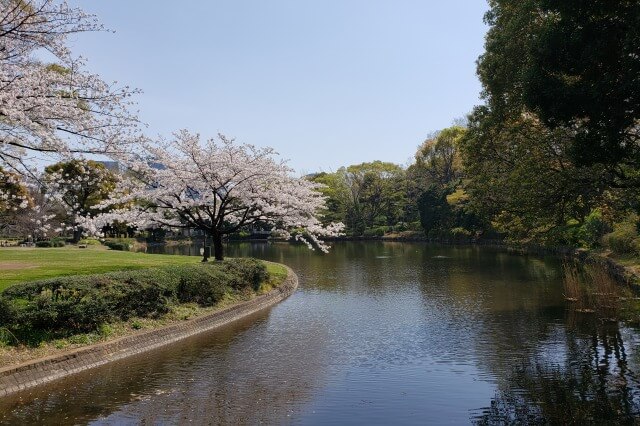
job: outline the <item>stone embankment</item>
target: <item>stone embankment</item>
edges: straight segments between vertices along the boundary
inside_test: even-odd
[[[180,323],[138,333],[111,341],[76,349],[65,353],[12,366],[0,368],[0,397],[59,379],[118,360],[158,348],[203,332],[212,330],[278,303],[294,293],[298,285],[298,276],[288,267],[288,276],[282,284],[268,293],[256,297],[248,301],[242,302],[225,309]]]

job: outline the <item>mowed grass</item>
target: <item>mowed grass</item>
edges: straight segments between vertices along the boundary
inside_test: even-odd
[[[102,246],[90,246],[84,250],[74,246],[59,248],[0,248],[0,291],[10,286],[18,283],[68,275],[82,275],[103,273],[119,270],[128,270],[150,268],[158,266],[188,264],[196,264],[200,262],[200,257],[194,256],[158,255],[108,250]],[[281,265],[265,262],[272,278],[286,277],[286,269]]]

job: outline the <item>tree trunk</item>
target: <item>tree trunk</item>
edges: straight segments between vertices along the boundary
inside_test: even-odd
[[[214,232],[212,237],[213,237],[214,254],[216,262],[217,261],[222,261],[223,259],[223,251],[222,234],[215,232]]]
[[[76,244],[81,240],[83,230],[80,228],[76,228],[73,232],[73,237],[72,241],[75,245]]]

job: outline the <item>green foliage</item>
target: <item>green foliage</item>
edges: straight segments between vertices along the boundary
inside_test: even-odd
[[[172,273],[177,273],[178,277],[177,294],[178,300],[182,303],[197,303],[203,306],[209,306],[213,305],[221,299],[227,290],[227,286],[232,284],[234,277],[219,268],[213,268],[205,266],[194,270],[187,274],[181,271],[184,267],[174,268]]]
[[[245,240],[250,238],[252,234],[248,231],[244,230],[240,230],[240,231],[233,233],[228,234],[227,238],[230,240]]]
[[[435,232],[448,228],[448,223],[451,217],[451,210],[446,198],[447,192],[435,185],[432,185],[425,189],[418,200],[418,207],[420,214],[420,222],[426,234],[431,236]]]
[[[130,251],[131,247],[131,245],[129,241],[125,239],[108,239],[104,241],[104,245],[108,247],[112,250],[121,251]]]
[[[110,249],[120,251],[130,251],[130,246],[128,243],[118,242],[112,242],[106,244]]]
[[[505,233],[510,240],[550,245],[559,244],[574,237],[564,234],[563,230],[572,231],[566,227],[569,222],[583,223],[590,212],[602,204],[607,191],[604,176],[607,172],[602,166],[580,167],[575,165],[568,156],[571,143],[570,134],[563,130],[551,131],[532,116],[523,114],[511,116],[498,115],[481,106],[471,115],[469,131],[462,142],[463,159],[469,178],[465,186],[471,210],[481,217],[489,220],[498,232]]]
[[[478,70],[490,107],[501,115],[507,111],[521,111],[525,109],[534,113],[551,129],[572,128],[571,158],[581,165],[599,164],[620,165],[632,163],[638,168],[640,157],[637,148],[637,121],[640,117],[640,63],[637,59],[640,54],[640,4],[636,1],[581,0],[561,1],[537,0],[492,0],[485,20],[491,26],[486,39],[486,52],[479,60]]]
[[[419,148],[415,156],[416,160],[415,168],[424,174],[425,183],[429,185],[437,185],[443,187],[449,185],[462,177],[463,170],[459,152],[459,143],[466,133],[466,129],[459,126],[452,126],[439,132],[432,138],[426,140]]]
[[[112,335],[114,331],[112,326],[108,324],[102,324],[98,326],[97,330],[99,335],[103,338],[107,338]]]
[[[579,244],[586,248],[594,248],[600,246],[602,238],[607,228],[607,225],[603,217],[602,210],[600,209],[594,209],[587,216],[579,230]]]
[[[347,235],[363,235],[366,229],[382,225],[391,226],[399,221],[407,219],[408,206],[412,203],[407,197],[407,178],[405,170],[393,163],[375,161],[340,168],[336,173],[322,173],[309,177],[315,182],[325,185],[321,190],[327,198],[327,210],[324,214],[324,220],[328,222],[338,221],[345,222]]]
[[[368,228],[364,230],[363,236],[368,237],[377,236],[375,237],[380,237],[384,236],[386,232],[388,232],[391,227],[383,226],[377,226],[379,227]]]
[[[615,223],[613,226],[613,231],[603,237],[603,242],[605,246],[609,248],[614,252],[618,254],[623,254],[640,255],[640,218],[636,213],[628,215],[622,222]]]
[[[42,247],[46,248],[55,247],[64,247],[66,244],[64,239],[62,238],[51,238],[53,239],[49,240],[38,241],[35,243],[36,247]]]
[[[269,275],[267,271],[267,268],[264,263],[256,259],[250,258],[239,258],[235,259],[226,259],[221,265],[223,270],[233,277],[230,284],[234,289],[239,290],[244,289],[248,287],[256,291],[258,290],[261,284],[267,280]]]
[[[611,2],[606,0],[553,2],[546,0],[490,0],[490,9],[485,18],[490,28],[486,38],[486,52],[478,59],[478,71],[484,90],[485,105],[475,108],[469,119],[469,129],[460,142],[465,175],[464,190],[469,197],[468,209],[509,240],[550,246],[567,245],[591,248],[599,246],[602,236],[621,212],[638,210],[638,188],[640,184],[640,152],[637,143],[640,114],[640,62],[636,61],[640,53],[640,3],[628,1]],[[632,251],[631,227],[621,225],[605,238],[615,250]]]
[[[99,241],[99,240],[91,238],[89,239],[82,239],[77,243],[80,244],[90,246],[98,246],[103,244]]]

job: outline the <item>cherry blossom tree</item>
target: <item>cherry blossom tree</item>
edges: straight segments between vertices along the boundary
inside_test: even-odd
[[[35,175],[34,162],[49,157],[59,158],[81,153],[116,155],[126,152],[129,146],[138,139],[138,122],[136,116],[129,111],[131,104],[130,96],[136,92],[128,87],[105,83],[99,76],[86,71],[84,59],[73,56],[66,45],[69,34],[102,30],[95,17],[59,1],[49,0],[0,0],[0,163],[5,169],[19,173]]]
[[[67,214],[67,224],[74,232],[74,242],[79,241],[83,230],[79,226],[81,217],[90,217],[99,213],[94,207],[109,197],[116,186],[118,179],[117,175],[110,171],[101,163],[95,161],[83,159],[78,159],[65,162],[60,162],[45,168],[45,174],[42,180],[45,186],[47,195],[60,204]]]
[[[15,173],[5,171],[0,167],[0,234],[25,237],[34,241],[38,239],[52,236],[61,232],[65,225],[56,220],[59,216],[59,204],[45,193],[42,187],[35,181],[25,181]]]
[[[0,233],[14,225],[20,217],[21,211],[32,205],[32,200],[26,186],[17,174],[5,171],[0,166]]]
[[[325,199],[318,190],[319,185],[302,178],[293,177],[291,169],[282,161],[277,161],[273,149],[238,143],[222,135],[202,143],[199,135],[183,130],[174,135],[172,141],[146,146],[149,156],[147,161],[131,161],[129,167],[140,179],[119,186],[120,196],[113,197],[107,204],[130,205],[125,209],[120,209],[99,216],[99,220],[91,221],[95,230],[112,221],[126,221],[141,227],[152,225],[174,228],[191,228],[203,231],[212,238],[216,260],[223,260],[223,236],[253,224],[266,224],[288,236],[292,229],[296,230],[295,238],[306,243],[310,248],[317,247],[325,252],[329,248],[319,237],[338,235],[344,227],[341,223],[322,226],[317,214],[324,207]]]
[[[59,214],[59,207],[56,202],[41,191],[35,187],[31,188],[32,205],[27,208],[20,217],[16,231],[18,231],[34,242],[38,240],[52,237],[59,234],[64,231],[65,225],[58,220]]]

